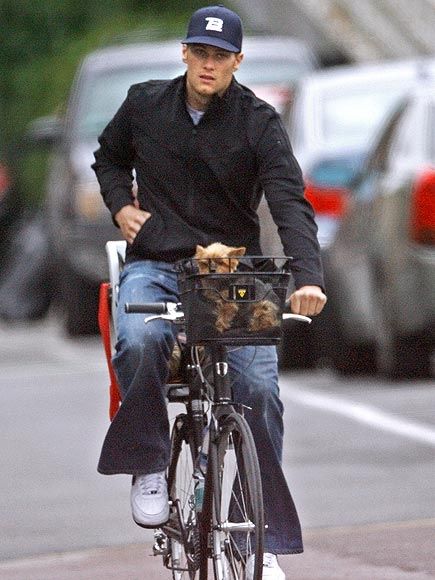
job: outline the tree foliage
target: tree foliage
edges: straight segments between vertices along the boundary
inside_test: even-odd
[[[0,109],[2,117],[0,130],[6,140],[15,139],[33,117],[49,113],[64,96],[77,64],[87,52],[100,45],[108,42],[115,36],[139,28],[153,28],[165,21],[165,31],[183,34],[186,19],[192,10],[205,4],[197,0],[104,0],[0,0],[0,21],[2,30],[8,33],[2,35],[0,49]]]
[[[86,54],[95,48],[112,42],[121,35],[133,34],[137,30],[149,36],[159,33],[160,37],[176,35],[180,37],[184,34],[187,20],[194,9],[207,4],[199,0],[81,0],[0,0],[0,24],[3,32],[0,47],[0,148],[15,152],[30,121],[37,117],[54,113],[65,103],[73,77],[79,63]],[[43,197],[43,170],[39,153],[33,154],[26,159],[13,158],[18,187],[31,206]]]

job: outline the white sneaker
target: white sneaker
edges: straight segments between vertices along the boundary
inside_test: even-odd
[[[164,471],[158,473],[134,476],[131,491],[131,505],[134,522],[143,527],[150,528],[159,527],[168,521],[169,515],[168,490]]]
[[[263,560],[263,574],[262,576],[263,580],[285,580],[285,573],[280,567],[277,560],[277,555],[269,553],[264,553]],[[248,559],[246,567],[246,580],[253,580],[254,574],[255,559],[255,555],[251,555]]]

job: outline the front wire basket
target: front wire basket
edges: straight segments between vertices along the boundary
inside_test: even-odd
[[[274,257],[258,257],[246,256],[242,258],[225,258],[227,265],[231,263],[231,270],[237,266],[237,271],[220,273],[216,269],[211,259],[204,269],[204,259],[201,260],[201,273],[199,260],[192,258],[179,262],[177,270],[180,296],[184,314],[187,339],[189,344],[202,344],[214,342],[236,345],[258,345],[277,344],[281,338],[282,313],[284,309],[288,288],[291,278],[289,259]]]

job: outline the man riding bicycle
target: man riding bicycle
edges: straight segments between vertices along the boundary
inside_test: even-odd
[[[289,299],[293,313],[311,316],[320,313],[326,301],[316,227],[311,206],[305,199],[302,176],[280,118],[276,111],[235,80],[233,74],[242,63],[242,24],[238,15],[220,5],[202,8],[192,15],[181,50],[186,69],[185,75],[171,80],[148,81],[131,87],[123,104],[100,136],[93,167],[99,180],[104,200],[127,242],[126,264],[120,278],[117,345],[113,363],[122,393],[122,404],[110,426],[103,445],[98,470],[104,474],[132,474],[131,503],[134,521],[143,527],[158,527],[167,521],[169,513],[165,473],[169,460],[169,426],[164,390],[168,375],[168,362],[174,345],[176,328],[161,319],[145,326],[142,316],[124,314],[124,303],[179,301],[175,261],[194,255],[197,244],[205,246],[216,241],[233,246],[245,246],[247,255],[261,255],[257,209],[264,192],[287,256],[292,256],[296,289]],[[301,553],[303,549],[298,516],[281,467],[283,434],[283,406],[279,396],[276,347],[272,346],[246,346],[229,351],[229,363],[235,400],[251,408],[245,412],[257,446],[265,498],[266,538],[263,577],[277,580],[285,577],[276,559],[277,554]],[[137,181],[137,200],[132,193],[133,170]]]

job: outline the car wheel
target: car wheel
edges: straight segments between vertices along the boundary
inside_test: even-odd
[[[363,375],[372,375],[377,373],[377,364],[376,349],[374,345],[370,343],[352,344],[342,339],[336,343],[331,357],[333,369],[338,373],[344,376]]]
[[[289,321],[283,325],[283,336],[280,344],[278,348],[278,362],[280,370],[293,370],[314,368],[318,359],[313,338],[308,327],[301,323]]]
[[[98,333],[98,286],[93,284],[74,273],[70,272],[66,277],[62,293],[63,301],[62,307],[63,311],[64,327],[67,334],[71,337],[85,335],[93,335]]]
[[[433,342],[427,334],[421,334],[409,336],[393,336],[388,344],[384,344],[380,349],[378,354],[380,362],[381,372],[388,377],[392,379],[406,379],[429,378],[433,376],[432,362]]]
[[[366,341],[357,343],[349,338],[344,331],[343,326],[338,314],[340,309],[332,307],[332,301],[329,302],[332,310],[332,314],[329,321],[331,334],[329,345],[329,358],[332,368],[338,373],[343,376],[362,375],[369,375],[376,374],[378,369],[377,365],[376,346],[375,342]]]
[[[331,368],[339,374],[344,376],[361,375],[371,375],[377,373],[377,364],[375,343],[367,341],[363,342],[356,342],[349,337],[344,330],[343,316],[340,312],[340,302],[334,290],[336,284],[331,282],[329,284],[328,301],[323,312],[320,316],[325,315],[322,331],[318,340],[322,345],[323,357]]]

